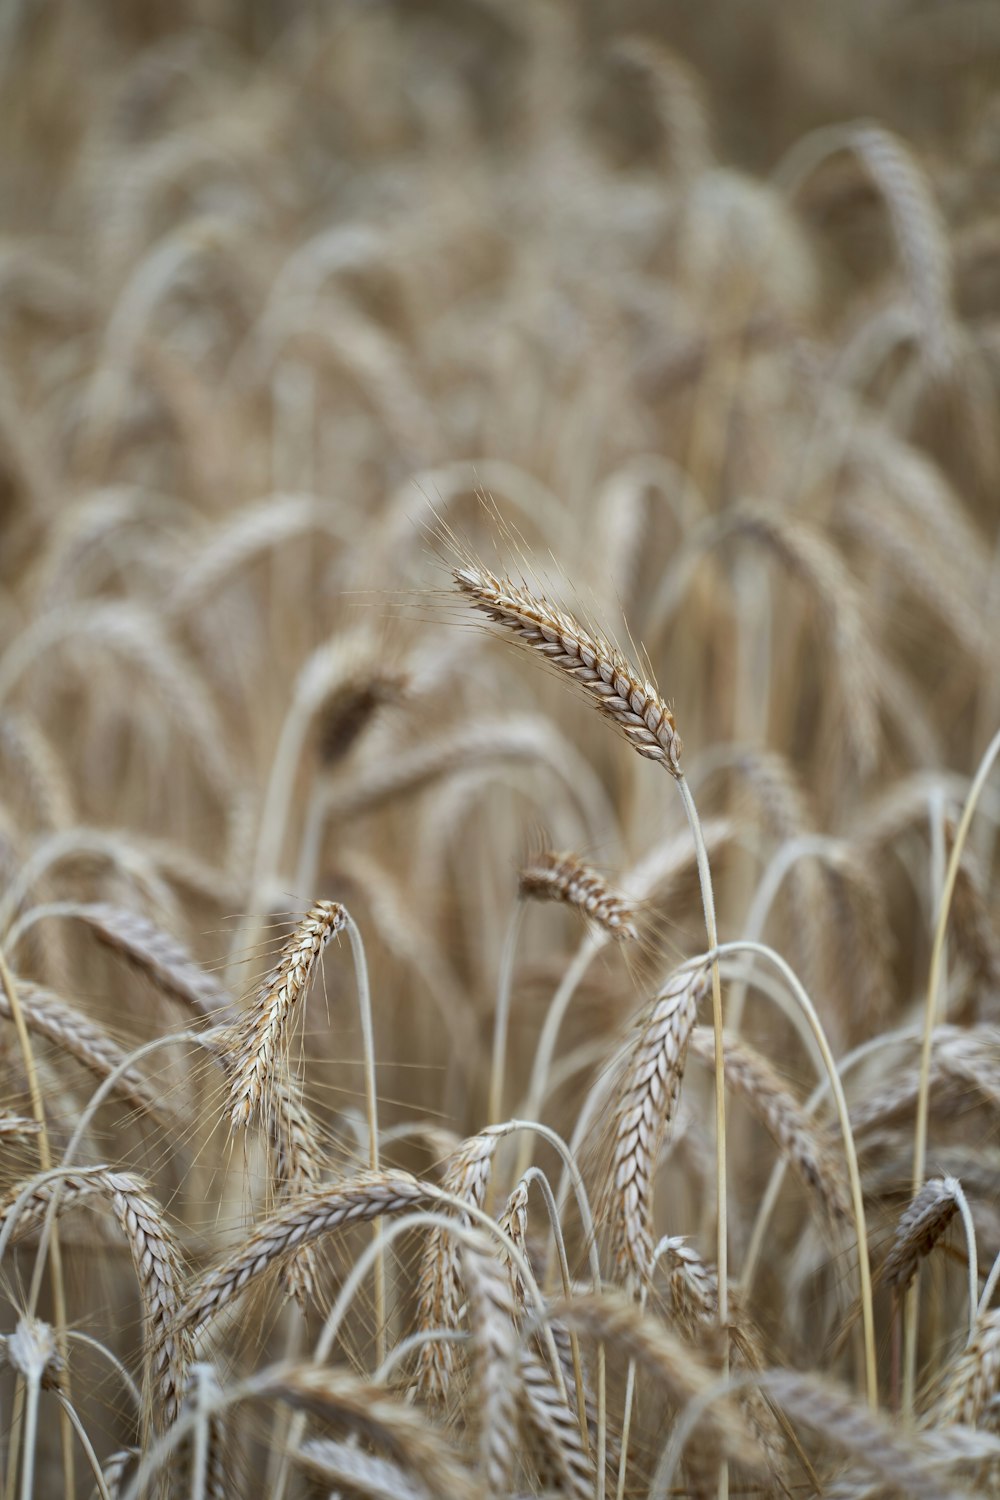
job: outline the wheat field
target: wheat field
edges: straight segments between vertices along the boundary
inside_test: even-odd
[[[675,0],[3,0],[0,35],[0,1499],[468,1500],[1000,1496],[1000,781],[1000,9],[982,0],[692,7]]]

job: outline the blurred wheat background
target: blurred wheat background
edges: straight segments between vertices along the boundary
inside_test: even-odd
[[[987,0],[691,5],[679,0],[2,0],[0,39],[0,1480],[1,1496],[355,1497],[956,1496],[1000,1493],[1000,934],[997,903],[1000,551],[1000,6]]]

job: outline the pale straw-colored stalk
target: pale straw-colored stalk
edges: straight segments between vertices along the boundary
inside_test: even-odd
[[[939,1009],[939,994],[944,966],[944,956],[948,919],[964,848],[976,808],[996,759],[1000,754],[1000,732],[998,730],[984,753],[969,791],[950,854],[935,930],[930,963],[925,1007],[918,1097],[914,1138],[912,1192],[915,1197],[923,1183],[926,1165],[932,1040]],[[906,1420],[912,1419],[916,1379],[916,1364],[919,1305],[915,1286],[907,1292],[904,1327],[903,1414]]]

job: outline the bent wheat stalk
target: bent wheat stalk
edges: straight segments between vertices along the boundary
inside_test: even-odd
[[[945,937],[963,852],[973,817],[991,771],[1000,753],[1000,729],[984,753],[969,791],[950,855],[935,928],[924,1014],[919,1087],[914,1138],[912,1193],[915,1198],[923,1183],[926,1163],[932,1042],[939,1006],[939,993],[944,965]],[[907,1418],[912,1415],[915,1389],[917,1336],[919,1309],[915,1291],[912,1287],[907,1294],[904,1341],[903,1413]]]

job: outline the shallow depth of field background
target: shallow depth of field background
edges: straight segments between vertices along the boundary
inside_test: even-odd
[[[242,1004],[312,899],[342,900],[363,934],[371,978],[383,1162],[438,1180],[450,1150],[485,1125],[494,1004],[520,864],[543,844],[574,852],[638,902],[639,943],[598,945],[575,990],[538,1115],[566,1138],[649,997],[706,942],[690,835],[669,777],[631,752],[581,697],[488,630],[451,586],[454,545],[527,577],[640,659],[675,713],[714,875],[721,938],[770,942],[803,979],[837,1058],[874,1043],[844,1075],[856,1128],[874,1270],[882,1421],[901,1424],[896,1306],[876,1275],[911,1191],[920,1040],[938,901],[969,783],[1000,722],[1000,7],[980,0],[698,5],[677,0],[333,0],[329,3],[6,0],[0,9],[0,946],[17,981],[54,992],[127,1049],[191,1024],[185,1006],[66,907],[109,902],[166,930]],[[932,1049],[927,1174],[960,1179],[972,1214],[982,1287],[1000,1247],[1000,981],[995,780],[985,788],[957,873]],[[180,1043],[144,1065],[167,1113],[154,1120],[113,1099],[94,1117],[80,1159],[138,1172],[164,1206],[187,1273],[200,1274],[271,1210],[266,1152],[229,1134],[223,1082]],[[765,1366],[821,1372],[861,1399],[855,1242],[792,1171],[777,1201],[745,1314]],[[333,1185],[367,1165],[362,1046],[349,945],[329,947],[290,1042]],[[315,1307],[300,1315],[272,1275],[200,1350],[222,1384],[310,1347],[367,1229],[325,1247]],[[113,1221],[74,1211],[62,1221],[68,1321],[142,1369],[142,1311]],[[712,1071],[692,1057],[657,1184],[656,1227],[715,1259]],[[531,905],[518,938],[502,1118],[523,1113],[544,1013],[587,932],[574,911]],[[914,1422],[930,1428],[969,1331],[967,1243],[957,1222],[921,1270]],[[864,1450],[793,1422],[786,1469],[745,1483],[752,1493],[876,1494]],[[730,1098],[730,1274],[737,1283],[776,1151],[753,1106]],[[134,1417],[107,1360],[73,1346],[74,1401],[100,1461],[138,1443]],[[747,996],[740,1029],[799,1102],[815,1087],[816,1063],[773,995],[773,973]],[[271,1492],[288,1430],[280,1405],[263,1421],[233,1413],[222,1494]],[[55,1161],[96,1082],[64,1047],[35,1038]],[[639,1385],[624,1492],[645,1496],[677,1408]],[[476,1475],[476,1377],[463,1351],[448,1409],[426,1415]],[[411,1332],[423,1236],[419,1229],[390,1250],[389,1345]],[[10,1019],[0,1021],[0,1095],[6,1116],[32,1115],[23,1055]],[[35,1493],[64,1493],[56,1403],[43,1390]],[[991,1493],[998,1457],[986,1448],[951,1471],[918,1450],[945,1493]],[[372,1373],[374,1306],[367,1285],[352,1308],[337,1359]],[[40,1168],[35,1134],[0,1137],[0,1188],[12,1194]],[[997,1427],[1000,1332],[984,1325],[983,1390],[969,1428]],[[30,1242],[5,1260],[3,1332],[14,1329],[33,1267]],[[579,1493],[534,1462],[526,1435],[509,1494]],[[599,1207],[609,1149],[605,1114],[580,1145],[579,1161]],[[16,1494],[14,1381],[0,1381],[6,1495]],[[609,1351],[609,1433],[621,1435],[627,1358]],[[513,1149],[497,1159],[496,1214],[517,1181]],[[841,1138],[827,1101],[815,1130],[833,1161]],[[574,1277],[589,1274],[579,1225],[567,1232]],[[650,1316],[676,1327],[664,1283],[650,1294]],[[325,1490],[292,1465],[289,1494]],[[533,1197],[529,1224],[544,1247],[549,1225]],[[93,1482],[78,1450],[77,1494]]]

